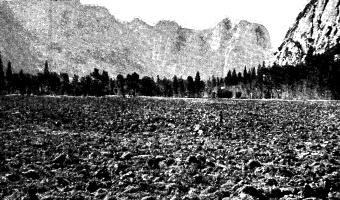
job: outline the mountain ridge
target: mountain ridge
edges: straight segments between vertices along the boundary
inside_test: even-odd
[[[340,43],[340,0],[310,0],[304,9],[299,14],[296,19],[296,21],[288,31],[283,42],[276,53],[276,61],[281,65],[287,64],[296,65],[304,61],[309,51],[311,51],[315,54],[322,54],[336,45]]]
[[[15,37],[20,48],[14,51],[10,50],[7,46],[0,42],[0,46],[6,46],[1,49],[5,57],[14,61],[13,66],[18,69],[22,68],[26,71],[32,72],[42,71],[44,60],[49,60],[51,68],[54,71],[80,75],[87,74],[95,68],[108,71],[110,75],[124,74],[136,72],[142,75],[171,77],[175,75],[184,76],[193,75],[199,70],[204,78],[212,75],[219,76],[225,76],[228,70],[235,68],[238,72],[243,70],[244,66],[255,67],[270,57],[271,42],[267,29],[262,25],[242,20],[235,24],[228,18],[224,19],[213,28],[201,30],[190,29],[181,27],[178,23],[167,20],[160,20],[156,25],[152,26],[139,19],[135,19],[130,22],[123,22],[115,18],[105,7],[81,4],[79,0],[63,1],[32,0],[26,1],[13,0],[9,1],[1,0],[0,14],[7,16],[5,12],[13,12],[11,18],[16,19],[22,28]],[[25,47],[32,57],[29,61],[22,58],[17,61],[14,55],[21,54],[22,48],[20,44],[24,44],[28,43]],[[2,33],[0,37],[7,38],[8,34]]]

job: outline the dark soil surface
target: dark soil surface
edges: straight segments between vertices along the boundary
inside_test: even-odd
[[[171,100],[136,98],[132,99],[110,98],[27,97],[9,96],[0,98],[0,199],[106,199],[174,199],[300,199],[305,198],[340,199],[340,102],[243,101],[201,102],[194,100]]]

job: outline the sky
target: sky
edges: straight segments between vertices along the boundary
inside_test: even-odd
[[[194,29],[205,29],[213,27],[225,18],[229,17],[230,19],[239,20],[246,20],[264,25],[270,33],[273,48],[275,51],[281,43],[288,30],[293,24],[297,16],[303,9],[309,0],[80,0],[84,4],[90,4],[94,5],[105,6],[116,19],[123,21],[130,21],[136,18],[140,19],[151,25],[155,25],[160,20],[168,20],[175,21],[182,27]]]

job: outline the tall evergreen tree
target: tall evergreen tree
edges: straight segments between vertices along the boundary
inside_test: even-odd
[[[44,70],[44,74],[47,75],[49,74],[49,66],[48,61],[45,61]]]
[[[177,76],[175,75],[173,78],[172,84],[173,92],[175,96],[178,96],[179,90],[179,84]]]
[[[116,83],[114,79],[110,78],[109,81],[109,94],[112,95],[116,94],[117,93],[116,90]]]
[[[28,83],[27,83],[25,74],[24,74],[22,69],[21,69],[18,76],[19,80],[18,84],[18,88],[20,92],[21,96],[22,95],[26,94],[26,88],[28,85]]]
[[[157,93],[158,96],[163,96],[161,89],[161,86],[162,82],[158,74],[157,77],[156,81]]]
[[[140,82],[139,78],[139,74],[135,72],[131,75],[132,85],[133,95],[135,96],[137,92],[138,94],[139,88],[139,80]]]
[[[173,96],[173,91],[172,84],[171,80],[168,80],[168,79],[164,77],[162,81],[163,95],[167,97],[169,97]]]
[[[249,79],[249,76],[248,71],[246,66],[244,67],[243,76],[243,82],[244,84],[248,83]]]
[[[72,91],[72,95],[77,96],[81,95],[82,94],[79,81],[79,76],[75,74],[73,77],[71,84]]]
[[[99,74],[99,69],[95,68],[94,67],[94,71],[90,74],[90,78],[92,79],[91,84],[91,95],[100,96],[104,95],[103,94],[104,86],[103,87],[102,77],[100,73]]]
[[[216,77],[214,76],[212,76],[212,87],[214,88],[218,86]]]
[[[187,87],[188,95],[189,97],[193,97],[195,92],[195,86],[193,78],[190,76],[188,76],[187,79]]]
[[[51,87],[50,89],[51,85],[51,78],[49,70],[49,66],[48,61],[45,61],[44,67],[44,71],[42,77],[41,76],[42,92],[45,93],[50,93]]]
[[[5,81],[4,72],[4,68],[2,58],[1,51],[0,54],[0,95],[3,94],[5,87]]]
[[[252,67],[251,72],[251,79],[252,81],[256,79],[256,75],[257,76],[255,67]]]
[[[95,68],[94,69],[94,70],[91,74],[92,77],[96,79],[99,79],[100,81],[101,77],[101,76],[99,72],[99,69]]]
[[[264,72],[263,74],[265,67],[264,68],[262,64],[262,66],[260,65],[259,64],[257,71],[257,77],[258,81],[256,82],[259,82],[261,84],[263,80],[263,78]]]
[[[228,71],[226,79],[227,77],[227,81],[225,81],[225,84],[228,86],[232,85],[233,80],[232,79],[232,73],[229,69]]]
[[[157,91],[157,89],[155,81],[153,80],[154,79],[147,76],[144,76],[141,80],[141,91],[140,91],[142,95],[147,96],[152,96],[156,95]]]
[[[60,76],[55,72],[53,72],[49,74],[49,93],[56,94],[60,94],[61,83]]]
[[[7,91],[8,93],[12,93],[13,91],[13,75],[11,63],[9,60],[8,62],[6,74],[6,83],[7,81],[6,85]]]
[[[70,92],[71,87],[69,79],[69,75],[66,73],[62,73],[60,74],[61,80],[61,89],[60,93],[63,95],[66,94],[70,95],[68,94],[71,94],[71,90]]]
[[[86,76],[82,78],[85,78],[81,80],[83,80],[81,84],[82,86],[83,94],[86,95],[95,95],[95,92],[93,86],[93,80],[91,76],[89,75]]]
[[[124,86],[125,88],[125,83],[124,83],[125,81],[123,75],[119,74],[116,79],[117,80],[118,94],[123,95],[121,96],[125,97],[125,90]]]
[[[241,83],[243,79],[242,74],[243,73],[239,72],[237,74],[237,84]]]
[[[179,95],[182,97],[186,96],[185,95],[185,85],[184,81],[182,77],[181,76],[178,80],[179,86]]]
[[[237,79],[237,74],[235,68],[234,68],[232,72],[232,74],[231,81],[232,79],[231,83],[232,85],[236,85],[237,83],[238,77]]]
[[[110,92],[110,78],[107,71],[103,70],[101,76],[102,85],[103,89],[102,87],[103,93],[104,95],[108,95]]]
[[[195,87],[195,94],[197,97],[200,96],[201,91],[202,89],[202,85],[200,76],[200,72],[199,74],[198,70],[195,76],[195,83],[194,81]]]

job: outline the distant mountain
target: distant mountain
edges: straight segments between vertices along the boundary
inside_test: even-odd
[[[296,64],[304,61],[305,57],[311,48],[314,52],[314,54],[320,54],[325,52],[340,43],[340,0],[311,0],[304,9],[298,16],[294,25],[288,32],[282,44],[279,48],[279,50],[276,54],[278,64],[284,65],[285,64]]]
[[[161,21],[153,27],[138,19],[128,22],[121,22],[111,15],[107,9],[96,6],[82,5],[79,0],[61,0],[57,1],[45,0],[14,0],[8,1],[0,0],[0,49],[4,58],[12,61],[15,69],[23,69],[29,72],[42,71],[44,60],[49,60],[53,71],[82,75],[90,73],[94,67],[108,71],[110,75],[115,76],[120,73],[124,74],[136,72],[142,75],[156,76],[157,75],[171,77],[178,74],[184,77],[191,75],[195,75],[196,71],[200,71],[203,77],[212,76],[226,76],[228,70],[235,68],[239,71],[243,70],[244,66],[255,67],[270,56],[271,43],[269,33],[263,25],[242,21],[235,23],[228,19],[223,20],[213,28],[204,30],[195,30],[183,28],[175,22],[169,21]]]

